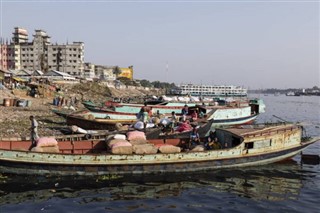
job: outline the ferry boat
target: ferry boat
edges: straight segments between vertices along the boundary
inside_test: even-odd
[[[185,84],[181,84],[176,91],[177,94],[182,95],[188,95],[204,97],[206,96],[215,97],[247,97],[247,89],[240,86],[236,86],[230,85],[229,86],[223,85],[205,85]]]

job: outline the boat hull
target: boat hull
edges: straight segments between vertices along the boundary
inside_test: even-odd
[[[268,124],[263,126],[259,125],[251,125],[239,127],[221,128],[217,128],[215,132],[215,136],[223,148],[210,150],[198,151],[188,151],[193,148],[189,146],[189,138],[152,139],[148,140],[148,146],[160,147],[157,153],[153,154],[111,154],[109,144],[107,146],[105,137],[98,135],[92,135],[91,139],[83,139],[83,135],[67,136],[59,138],[58,143],[59,151],[54,153],[30,151],[31,145],[31,141],[19,141],[15,138],[10,140],[2,138],[0,142],[0,173],[26,174],[49,175],[59,175],[63,176],[76,175],[90,176],[101,175],[142,174],[146,174],[188,172],[259,165],[267,164],[283,160],[291,157],[297,154],[311,144],[319,140],[320,138],[310,138],[302,137],[302,126],[291,124],[280,124],[278,125]],[[171,154],[162,153],[161,148],[164,145],[172,145],[180,147],[179,151],[174,150]]]
[[[31,152],[25,153],[16,152],[12,153],[21,159],[25,158],[27,160],[23,162],[12,161],[10,160],[5,160],[6,155],[2,155],[0,167],[0,171],[3,173],[19,174],[38,175],[60,175],[64,176],[75,175],[86,175],[90,176],[95,175],[110,175],[114,174],[118,175],[125,174],[144,174],[167,173],[176,173],[197,171],[240,167],[262,165],[280,161],[291,157],[297,154],[310,144],[306,144],[301,146],[277,152],[250,156],[238,156],[222,159],[197,160],[197,155],[201,154],[208,155],[208,152],[198,153],[194,153],[194,156],[188,160],[184,161],[168,161],[168,159],[178,157],[183,158],[184,153],[174,154],[169,154],[163,155],[155,161],[154,159],[156,155],[149,155],[146,157],[150,159],[150,163],[138,164],[140,163],[129,163],[129,161],[124,160],[123,162],[113,163],[112,162],[114,155],[107,155],[103,158],[99,158],[95,155],[79,155],[75,157],[69,156],[73,163],[58,163],[63,160],[59,158],[68,157],[68,156],[56,154],[42,154],[42,159],[48,159],[45,161],[39,162],[35,159],[32,160],[31,156],[36,154]],[[85,163],[86,160],[93,163]],[[136,156],[137,158],[141,158],[143,156]]]
[[[135,120],[137,119],[116,120],[118,119],[103,119],[105,120],[99,119],[91,119],[93,120],[87,119],[81,116],[76,116],[70,115],[66,117],[66,121],[67,125],[72,126],[70,125],[75,125],[85,129],[96,130],[116,130],[116,124],[119,123],[123,124],[124,125],[130,125],[137,121]]]

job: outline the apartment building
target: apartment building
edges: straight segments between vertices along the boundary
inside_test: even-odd
[[[74,42],[71,44],[61,44],[63,45],[54,44],[48,45],[48,54],[47,52],[48,60],[47,58],[48,65],[48,69],[51,70],[55,70],[65,72],[72,75],[80,77],[84,77],[84,43],[82,42]]]
[[[0,42],[0,70],[8,70],[8,44],[4,43],[1,40]]]
[[[84,76],[84,42],[74,42],[71,44],[51,44],[50,37],[44,30],[35,30],[32,42],[29,42],[28,33],[25,29],[16,26],[13,33],[12,42],[6,46],[2,45],[0,47],[0,68],[5,69],[14,69],[37,70],[41,70],[45,72],[52,70],[60,71],[77,76]]]

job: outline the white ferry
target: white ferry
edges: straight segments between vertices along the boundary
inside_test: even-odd
[[[240,86],[236,86],[230,85],[232,86],[218,85],[220,86],[214,85],[201,85],[187,84],[183,84],[178,86],[179,87],[176,92],[180,95],[202,96],[219,97],[226,97],[224,96],[233,97],[246,97],[247,95],[247,89]]]

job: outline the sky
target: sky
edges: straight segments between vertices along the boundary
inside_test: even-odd
[[[264,0],[252,1],[248,0],[218,1],[213,0],[185,1],[168,0],[146,1],[131,0],[123,1],[94,0],[90,1],[26,0],[0,0],[0,37],[10,40],[15,27],[22,27],[28,31],[30,42],[36,29],[44,29],[51,38],[51,42],[61,44],[76,41],[82,41],[85,45],[85,61],[100,65],[127,67],[133,65],[135,79],[173,83],[177,85],[185,83],[208,85],[231,85],[242,86],[251,89],[282,88],[309,88],[315,86],[320,87],[320,70],[319,66],[320,58],[320,0],[309,1],[305,0],[288,1],[284,0]]]

